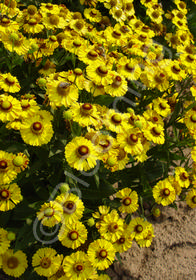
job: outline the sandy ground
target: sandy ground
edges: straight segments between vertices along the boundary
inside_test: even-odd
[[[108,273],[111,277],[112,280],[196,280],[196,210],[190,208],[183,202],[178,202],[178,211],[170,207],[164,207],[161,218],[157,221],[153,220],[149,220],[154,226],[155,236],[151,245],[149,248],[140,248],[134,241],[131,249],[126,252],[121,254],[122,264],[115,262],[109,270],[108,268]]]

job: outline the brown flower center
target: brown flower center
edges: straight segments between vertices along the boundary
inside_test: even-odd
[[[7,265],[9,269],[14,269],[18,267],[19,263],[18,259],[16,257],[12,256],[13,257],[9,257],[7,260]]]
[[[192,197],[192,201],[195,205],[196,204],[196,195]]]
[[[130,142],[131,144],[136,143],[138,142],[138,138],[137,135],[133,134],[132,133],[129,137]]]
[[[2,110],[7,111],[9,111],[12,107],[12,103],[9,101],[5,100],[5,101],[0,102],[0,106]]]
[[[44,216],[48,217],[52,217],[53,216],[55,211],[54,210],[53,208],[49,207],[45,209],[44,212]]]
[[[196,114],[195,114],[190,117],[191,122],[196,123]]]
[[[84,26],[84,24],[82,20],[78,20],[75,25],[77,29],[81,30]]]
[[[98,56],[97,52],[96,52],[93,50],[92,50],[88,52],[87,57],[91,60],[96,60]]]
[[[6,189],[2,190],[0,192],[0,200],[4,200],[4,201],[9,199],[10,196],[10,192]]]
[[[77,231],[71,231],[68,236],[69,236],[69,240],[70,239],[73,241],[78,239],[79,235]]]
[[[122,11],[120,10],[118,10],[115,12],[115,16],[118,18],[120,18],[122,15]]]
[[[121,237],[118,241],[119,244],[124,244],[125,242],[125,238]]]
[[[166,189],[163,189],[163,195],[167,197],[168,196],[170,195],[170,190],[168,188],[164,188]]]
[[[135,231],[138,233],[141,233],[143,230],[143,226],[142,225],[138,225],[135,227]]]
[[[63,207],[64,213],[68,214],[72,214],[73,213],[76,211],[76,204],[72,201],[68,201],[64,203]]]
[[[107,251],[104,249],[103,249],[99,252],[99,256],[104,259],[105,258],[107,257]]]
[[[49,3],[45,6],[48,10],[52,10],[53,9],[53,5]]]
[[[50,24],[54,25],[58,25],[59,23],[59,17],[56,15],[51,15],[49,18],[49,20]]]
[[[186,57],[186,61],[190,63],[194,62],[194,60],[195,60],[193,55],[189,54],[191,55],[189,55]]]
[[[98,70],[96,71],[99,76],[104,77],[108,74],[108,71],[106,66],[100,66],[96,69]]]
[[[189,177],[187,173],[183,172],[180,176],[180,178],[182,181],[186,181]]]
[[[152,117],[153,122],[158,122],[158,118],[154,116],[153,119]]]
[[[40,266],[45,269],[48,269],[51,265],[51,259],[47,257],[43,257],[40,263]]]
[[[36,14],[37,10],[36,6],[33,5],[29,5],[27,9],[28,14],[32,15]]]
[[[117,39],[119,39],[121,37],[121,33],[117,31],[113,31],[112,36]]]
[[[6,169],[8,165],[6,161],[5,160],[1,160],[0,163],[0,171],[3,170],[5,170]]]
[[[125,197],[127,198],[124,198],[122,202],[125,206],[129,206],[130,205],[132,201],[130,197]]]
[[[34,134],[41,134],[43,130],[43,125],[39,122],[35,122],[31,125],[31,129]]]
[[[181,71],[180,67],[176,66],[173,66],[171,69],[173,73],[177,74]]]
[[[126,70],[131,73],[133,73],[135,69],[135,67],[132,67],[134,66],[130,63],[127,63],[125,66]]]
[[[98,14],[97,13],[96,10],[92,10],[90,13],[91,16],[94,17]]]
[[[166,104],[162,103],[159,104],[160,109],[165,110],[166,108]]]
[[[84,268],[85,267],[81,264],[76,264],[75,267],[75,271],[77,272],[81,272]]]
[[[154,127],[153,126],[152,131],[155,136],[160,136],[161,134],[161,128],[159,127]]]
[[[120,124],[122,121],[121,116],[118,114],[114,114],[111,118],[112,122],[114,122],[116,124]]]
[[[89,148],[87,146],[83,145],[77,148],[79,149],[77,150],[80,157],[81,156],[82,157],[88,155],[89,151]]]
[[[37,20],[35,18],[31,18],[28,22],[29,25],[33,26],[37,24]]]
[[[73,41],[73,45],[76,47],[80,47],[82,45],[80,40],[77,40],[77,39]]]
[[[114,232],[113,233],[117,231],[118,229],[118,224],[114,222],[115,223],[111,223],[108,228],[110,232]]]
[[[82,74],[82,70],[80,68],[76,68],[75,70],[74,68],[74,74],[77,76],[81,76]]]
[[[15,81],[14,77],[10,76],[8,76],[5,80],[6,84],[10,86],[14,84],[15,82]]]

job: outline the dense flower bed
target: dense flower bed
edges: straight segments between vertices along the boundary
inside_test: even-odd
[[[136,242],[141,247],[149,247],[154,237],[154,228],[145,215],[146,204],[150,210],[150,215],[156,217],[160,216],[162,206],[176,207],[176,200],[185,200],[190,208],[196,208],[196,177],[195,172],[196,150],[195,142],[196,138],[196,52],[194,36],[194,12],[196,1],[184,1],[130,0],[105,0],[55,1],[51,3],[41,3],[37,1],[25,1],[5,0],[0,2],[0,148],[0,265],[2,278],[6,278],[62,280],[110,279],[105,270],[127,250]],[[190,148],[190,155],[184,156],[185,148]]]

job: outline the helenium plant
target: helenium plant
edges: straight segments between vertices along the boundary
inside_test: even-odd
[[[36,279],[61,280],[110,279],[105,270],[115,261],[120,261],[120,254],[131,248],[134,241],[141,247],[150,247],[155,237],[150,217],[160,217],[162,207],[167,206],[177,208],[176,201],[185,201],[190,208],[196,208],[196,180],[195,173],[196,151],[195,147],[196,113],[196,101],[195,8],[196,1],[95,0],[65,1],[26,1],[4,0],[0,4],[0,173],[0,279]],[[148,204],[148,217],[144,210]],[[183,152],[189,150],[188,156]]]

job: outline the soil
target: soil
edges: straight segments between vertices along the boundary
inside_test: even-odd
[[[155,236],[150,247],[148,248],[140,248],[135,241],[132,246],[128,251],[121,254],[122,264],[115,262],[107,271],[112,280],[196,280],[196,211],[188,207],[185,202],[177,202],[178,210],[170,207],[163,207],[161,216],[156,220],[147,220],[154,225]]]

